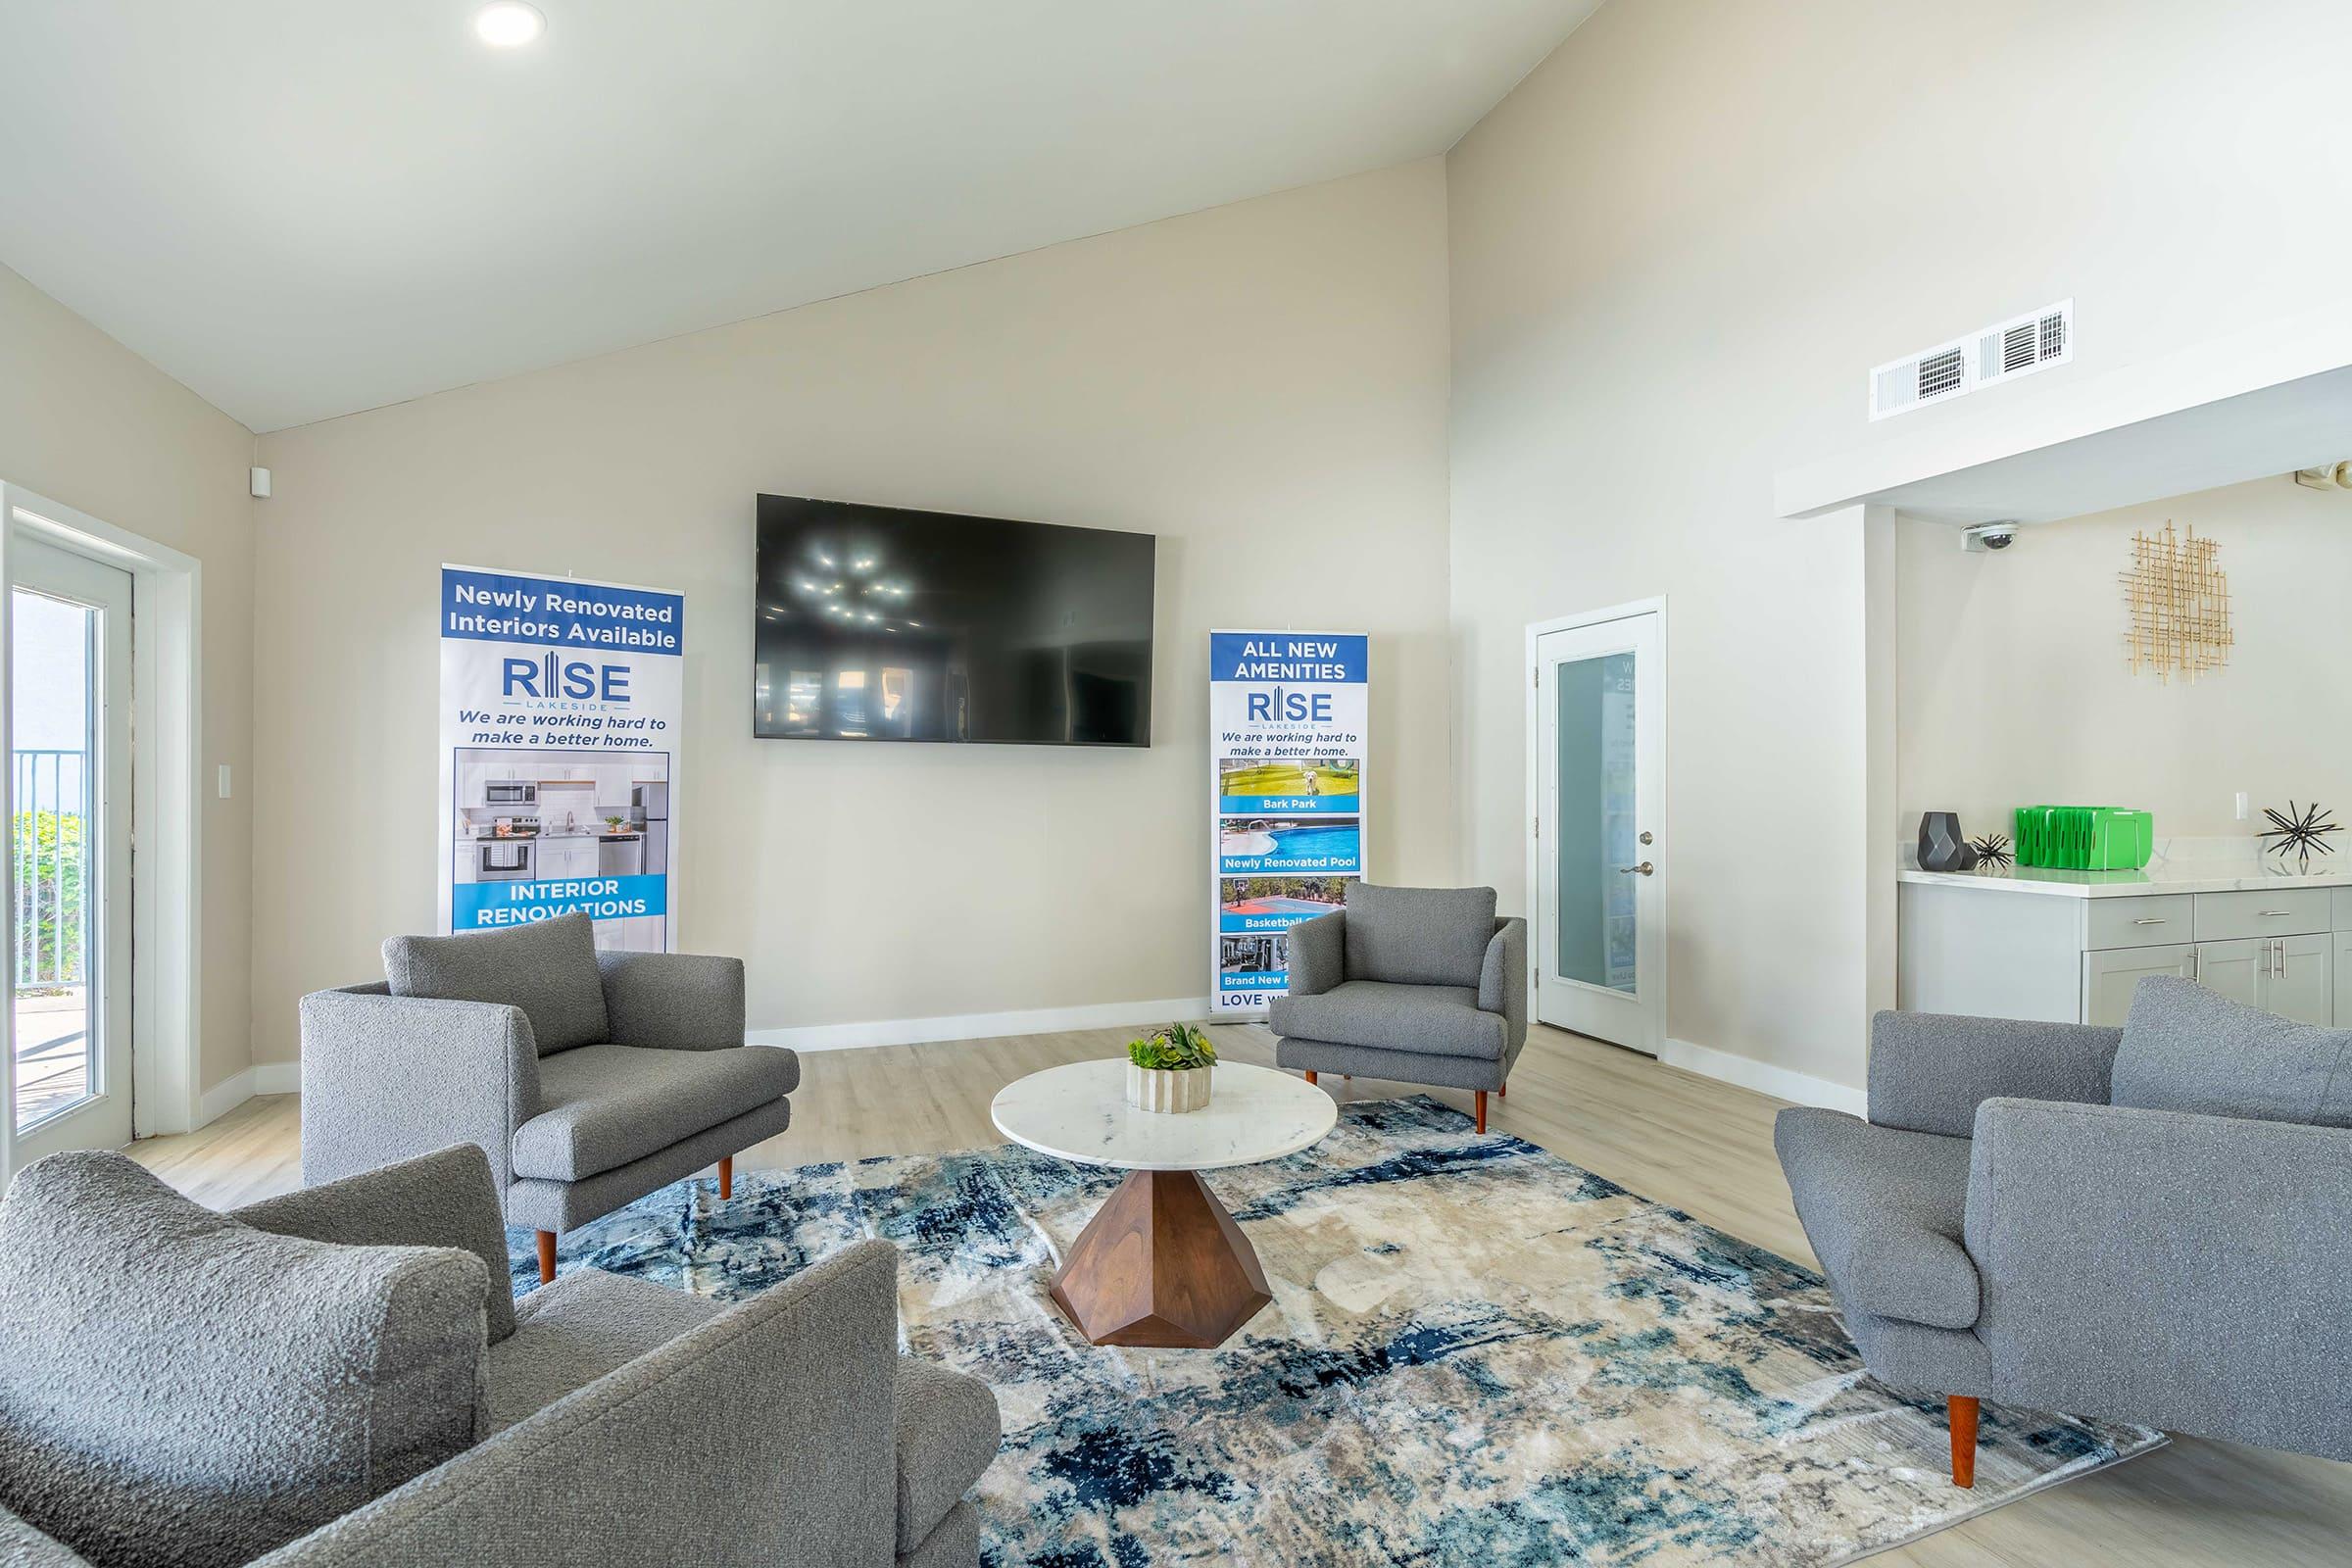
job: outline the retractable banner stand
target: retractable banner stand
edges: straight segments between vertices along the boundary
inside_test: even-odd
[[[1368,639],[1364,634],[1211,631],[1210,710],[1212,810],[1213,995],[1218,1015],[1255,1014],[1287,988],[1289,927],[1343,906],[1346,883],[1363,874],[1368,707]]]
[[[674,819],[683,694],[682,595],[643,588],[445,564],[441,577],[440,886],[443,929],[465,931],[524,924],[578,910],[591,914],[601,949],[660,952],[673,945],[677,823]]]

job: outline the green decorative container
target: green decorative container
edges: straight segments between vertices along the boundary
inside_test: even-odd
[[[2016,809],[2014,855],[2018,866],[2084,870],[2134,870],[2144,867],[2153,854],[2153,824],[2150,812],[2121,808],[2035,806]]]

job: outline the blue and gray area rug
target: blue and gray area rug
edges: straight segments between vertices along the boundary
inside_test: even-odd
[[[1868,1380],[1818,1275],[1506,1136],[1478,1137],[1459,1111],[1420,1098],[1346,1105],[1334,1134],[1301,1155],[1208,1177],[1256,1248],[1277,1300],[1219,1351],[1124,1350],[1086,1345],[1045,1294],[1058,1259],[1119,1177],[1012,1148],[744,1174],[723,1206],[709,1179],[679,1183],[564,1239],[563,1258],[727,1299],[756,1294],[851,1240],[884,1236],[903,1249],[902,1318],[908,1348],[983,1377],[998,1393],[1007,1439],[978,1492],[989,1568],[1134,1568],[1176,1563],[1519,1568],[1542,1564],[1829,1564],[1895,1544],[2161,1444],[2146,1430],[1986,1406],[1975,1492],[1950,1487],[1942,1401],[1909,1402]],[[536,1283],[527,1233],[516,1233],[516,1289]]]

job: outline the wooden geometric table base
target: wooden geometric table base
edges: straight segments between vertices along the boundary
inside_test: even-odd
[[[1133,1171],[1075,1241],[1050,1295],[1091,1344],[1113,1346],[1204,1348],[1219,1347],[1273,1298],[1250,1243],[1194,1171]]]

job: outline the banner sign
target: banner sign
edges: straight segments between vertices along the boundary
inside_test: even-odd
[[[438,880],[443,930],[462,931],[528,923],[578,910],[591,914],[601,950],[667,951],[675,908],[676,822],[672,819],[683,693],[683,596],[636,587],[445,565],[441,577],[440,808]]]
[[[1213,631],[1210,635],[1210,699],[1214,1005],[1218,1014],[1254,1013],[1287,987],[1289,927],[1343,906],[1346,883],[1364,874],[1364,772],[1368,723],[1368,638],[1362,634]]]

